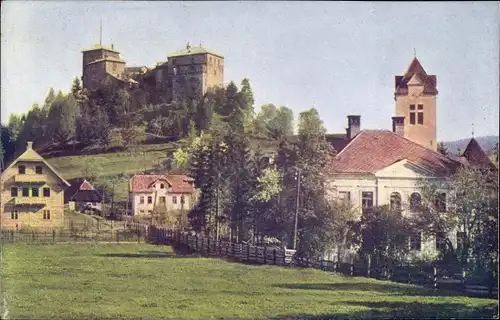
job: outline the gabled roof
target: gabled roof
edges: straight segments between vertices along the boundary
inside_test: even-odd
[[[217,56],[222,58],[225,57],[221,54],[212,51],[202,47],[203,46],[193,47],[187,45],[185,49],[172,53],[167,56],[169,58],[174,57],[191,55],[202,54],[209,54]]]
[[[362,130],[332,161],[327,168],[330,173],[344,173],[348,174],[357,173],[367,173],[372,174],[397,162],[404,159],[424,167],[439,174],[445,175],[453,173],[459,165],[457,162],[443,156],[439,153],[424,147],[418,144],[388,130]]]
[[[462,157],[466,159],[469,165],[476,167],[493,170],[497,170],[497,168],[484,151],[479,144],[476,139],[472,138],[466,148],[462,155]]]
[[[93,187],[87,180],[73,179],[71,182],[71,187],[66,190],[64,196],[65,194],[65,202],[71,201],[88,202],[102,202],[102,197]]]
[[[185,175],[134,175],[131,179],[129,184],[130,192],[134,193],[141,192],[153,192],[152,184],[156,181],[162,179],[168,182],[172,189],[172,193],[190,193],[194,192],[194,187],[189,183],[192,179]]]
[[[395,94],[408,94],[408,83],[414,75],[417,75],[416,80],[420,80],[424,85],[424,94],[438,94],[437,87],[437,80],[435,75],[428,75],[425,71],[418,59],[415,57],[411,62],[408,68],[403,76],[395,76]]]
[[[27,145],[28,145],[26,151],[17,158],[6,168],[2,174],[6,171],[15,166],[18,162],[23,161],[32,162],[30,161],[41,162],[47,166],[68,188],[70,185],[51,165],[32,148],[32,142],[28,142]]]

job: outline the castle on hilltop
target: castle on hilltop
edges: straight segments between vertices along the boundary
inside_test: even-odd
[[[193,47],[188,43],[183,50],[169,54],[166,61],[158,63],[153,69],[143,66],[126,66],[126,62],[120,56],[120,52],[115,49],[114,45],[108,46],[102,44],[102,40],[100,43],[82,51],[82,87],[88,90],[95,90],[103,86],[105,82],[110,81],[122,85],[147,87],[156,89],[165,93],[169,101],[178,100],[182,97],[195,98],[202,98],[210,87],[222,86],[224,79],[224,56],[206,49],[201,46]]]

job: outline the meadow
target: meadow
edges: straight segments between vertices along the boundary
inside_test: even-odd
[[[33,319],[96,319],[167,318],[184,319],[235,318],[268,319],[391,318],[492,318],[497,314],[498,301],[466,297],[451,293],[439,292],[426,288],[359,277],[348,277],[320,270],[244,264],[213,258],[205,258],[187,254],[179,248],[132,243],[114,244],[73,244],[33,245],[3,244],[2,288],[5,294],[7,315],[10,319],[24,318]]]

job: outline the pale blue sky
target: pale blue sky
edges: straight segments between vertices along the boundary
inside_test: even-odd
[[[181,49],[186,43],[199,44],[225,55],[225,81],[233,80],[238,83],[246,76],[251,80],[257,107],[266,103],[289,106],[297,117],[300,111],[315,105],[329,132],[344,132],[347,114],[361,114],[362,128],[390,128],[394,109],[394,76],[403,73],[413,57],[413,47],[427,72],[438,76],[438,140],[451,140],[469,137],[473,121],[476,136],[499,133],[499,30],[500,12],[498,2],[466,3],[444,3],[296,2],[114,2],[38,1],[34,2],[8,1],[1,5],[1,113],[3,124],[11,112],[26,112],[34,102],[42,102],[49,88],[69,90],[73,77],[81,75],[81,49],[99,42],[99,19],[103,19],[103,42],[115,45],[129,65],[152,65],[166,59],[168,53]]]

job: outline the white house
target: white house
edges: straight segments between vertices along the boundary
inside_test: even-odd
[[[157,209],[164,208],[168,211],[177,210],[189,210],[195,202],[195,196],[194,179],[184,175],[134,175],[129,182],[129,193],[133,215],[140,215],[151,214]]]

